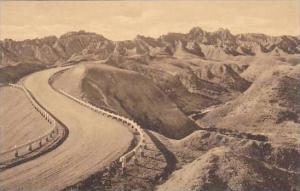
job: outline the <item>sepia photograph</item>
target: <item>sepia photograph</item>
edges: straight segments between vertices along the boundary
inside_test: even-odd
[[[50,1],[5,1],[0,1],[0,191],[300,191],[300,0],[130,0]]]

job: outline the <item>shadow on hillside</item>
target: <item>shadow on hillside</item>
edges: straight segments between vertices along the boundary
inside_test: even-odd
[[[163,155],[166,160],[167,164],[165,168],[163,173],[158,177],[156,178],[155,183],[156,184],[167,179],[170,174],[176,169],[176,166],[177,160],[175,156],[164,144],[149,131],[145,129],[144,130],[145,132],[150,138],[159,150],[161,151]]]

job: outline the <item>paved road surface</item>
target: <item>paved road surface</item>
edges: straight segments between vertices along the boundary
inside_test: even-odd
[[[69,128],[69,135],[65,142],[56,149],[34,160],[25,163],[0,173],[0,191],[11,190],[24,190],[28,191],[39,190],[58,190],[75,183],[100,169],[119,157],[126,151],[133,137],[126,127],[115,121],[104,117],[82,106],[53,90],[48,83],[49,76],[64,68],[57,68],[35,73],[26,78],[24,84],[33,94],[38,101],[56,117],[64,123]]]

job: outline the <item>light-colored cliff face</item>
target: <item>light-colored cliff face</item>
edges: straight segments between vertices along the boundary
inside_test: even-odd
[[[244,55],[254,56],[255,55],[273,55],[300,54],[300,38],[292,36],[283,36],[273,37],[262,34],[244,34],[234,35],[227,29],[220,29],[214,32],[207,32],[198,27],[195,27],[185,34],[177,33],[170,33],[161,36],[157,39],[138,35],[135,39],[126,41],[114,42],[98,34],[81,31],[77,32],[70,32],[65,34],[58,38],[54,36],[46,37],[41,39],[37,39],[20,41],[8,40],[0,41],[1,67],[12,65],[16,65],[21,62],[27,63],[57,64],[63,61],[76,62],[81,58],[86,60],[105,59],[114,54],[127,57],[146,55],[157,57],[165,57],[192,58],[196,57],[209,59],[220,60],[227,59],[235,56]]]

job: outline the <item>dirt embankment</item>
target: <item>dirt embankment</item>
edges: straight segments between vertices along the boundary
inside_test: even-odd
[[[51,127],[37,111],[33,108],[25,94],[22,90],[17,89],[10,87],[6,86],[0,88],[0,122],[1,128],[0,139],[1,151],[8,150],[6,149],[12,148],[16,145],[20,145],[25,143],[38,137],[43,135],[48,132]]]

